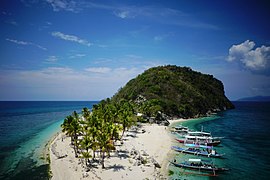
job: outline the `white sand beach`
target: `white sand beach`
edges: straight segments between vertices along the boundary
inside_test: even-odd
[[[111,153],[111,157],[105,159],[105,169],[102,169],[100,164],[98,162],[92,163],[94,167],[88,168],[85,167],[85,163],[80,159],[75,157],[73,150],[70,144],[70,138],[61,133],[55,138],[50,147],[50,162],[53,179],[58,180],[64,179],[66,180],[70,179],[74,180],[79,179],[132,179],[167,179],[167,170],[169,159],[172,154],[171,147],[172,141],[168,127],[154,124],[145,124],[136,132],[131,130],[125,133],[123,144],[119,143],[116,147],[116,151]],[[139,164],[143,161],[137,159],[142,158],[145,160],[145,164]],[[154,167],[157,162],[162,168]],[[143,128],[146,132],[141,132]],[[176,120],[171,122],[177,122]]]

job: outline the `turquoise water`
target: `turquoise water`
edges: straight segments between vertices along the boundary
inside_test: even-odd
[[[269,179],[270,173],[270,157],[268,154],[270,151],[270,142],[268,138],[270,134],[270,103],[260,102],[262,103],[254,102],[234,102],[236,109],[223,112],[211,117],[188,121],[181,124],[189,127],[194,130],[200,130],[203,125],[204,131],[211,131],[213,136],[222,136],[226,137],[222,141],[221,145],[217,146],[216,149],[219,153],[225,153],[225,159],[220,159],[212,158],[212,161],[217,165],[224,167],[230,168],[230,171],[225,173],[221,173],[214,179]],[[184,175],[182,169],[170,166],[170,169],[175,173],[169,179],[210,179],[214,177],[209,177],[193,175]],[[193,155],[185,155],[177,152],[175,157],[178,162],[182,162],[184,159],[193,158],[201,158]],[[191,171],[183,171],[186,172],[193,172]],[[180,144],[176,143],[174,144],[178,145]],[[207,157],[202,159],[208,159]]]
[[[48,179],[48,169],[49,167],[46,161],[42,158],[45,146],[56,132],[60,131],[60,125],[65,117],[74,111],[81,112],[82,108],[85,107],[91,108],[93,104],[98,102],[90,102],[0,102],[0,175],[0,179]]]

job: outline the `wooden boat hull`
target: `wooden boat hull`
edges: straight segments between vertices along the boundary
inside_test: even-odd
[[[210,167],[196,166],[192,166],[188,164],[183,163],[179,163],[179,164],[174,162],[170,162],[175,166],[181,168],[185,168],[187,169],[199,171],[212,172],[222,172],[230,170],[228,168],[224,168]]]
[[[180,144],[181,143],[196,144],[210,146],[217,146],[222,142],[220,141],[206,142],[198,142],[194,143],[193,141],[189,141],[184,139],[176,139],[176,142],[177,140]]]

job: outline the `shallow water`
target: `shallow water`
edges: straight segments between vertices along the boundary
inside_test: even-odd
[[[98,102],[77,102],[71,101],[73,102],[0,102],[0,175],[0,179],[48,179],[48,169],[49,167],[44,158],[42,158],[43,152],[46,144],[53,135],[60,130],[60,124],[62,124],[64,118],[75,110],[80,113],[83,107],[92,108],[92,105]]]
[[[270,142],[268,138],[270,134],[269,127],[270,129],[270,103],[260,102],[262,103],[250,102],[234,102],[236,109],[219,113],[215,116],[197,120],[193,120],[182,123],[184,125],[189,127],[194,130],[200,130],[202,125],[205,131],[211,131],[213,136],[225,136],[221,144],[216,148],[219,153],[225,153],[225,159],[220,159],[212,158],[214,163],[221,166],[230,168],[230,171],[225,173],[220,174],[214,179],[269,179],[270,175],[270,158],[268,154],[270,151]],[[170,170],[174,171],[174,175],[170,176],[171,179],[210,179],[213,177],[206,177],[190,175],[178,175],[181,169],[171,166],[170,165]],[[195,156],[182,154],[178,153],[175,158],[180,162],[189,157],[198,158]]]

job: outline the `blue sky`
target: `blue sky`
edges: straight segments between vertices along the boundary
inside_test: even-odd
[[[76,1],[64,0],[2,0],[0,4],[0,87],[0,100],[99,100],[110,97],[130,80],[147,69],[154,66],[171,64],[190,67],[194,70],[213,75],[224,83],[226,94],[232,101],[242,97],[261,95],[270,95],[270,25],[269,21],[270,13],[270,3],[266,1],[192,1],[157,1],[126,1],[106,0],[92,1],[80,0]]]

